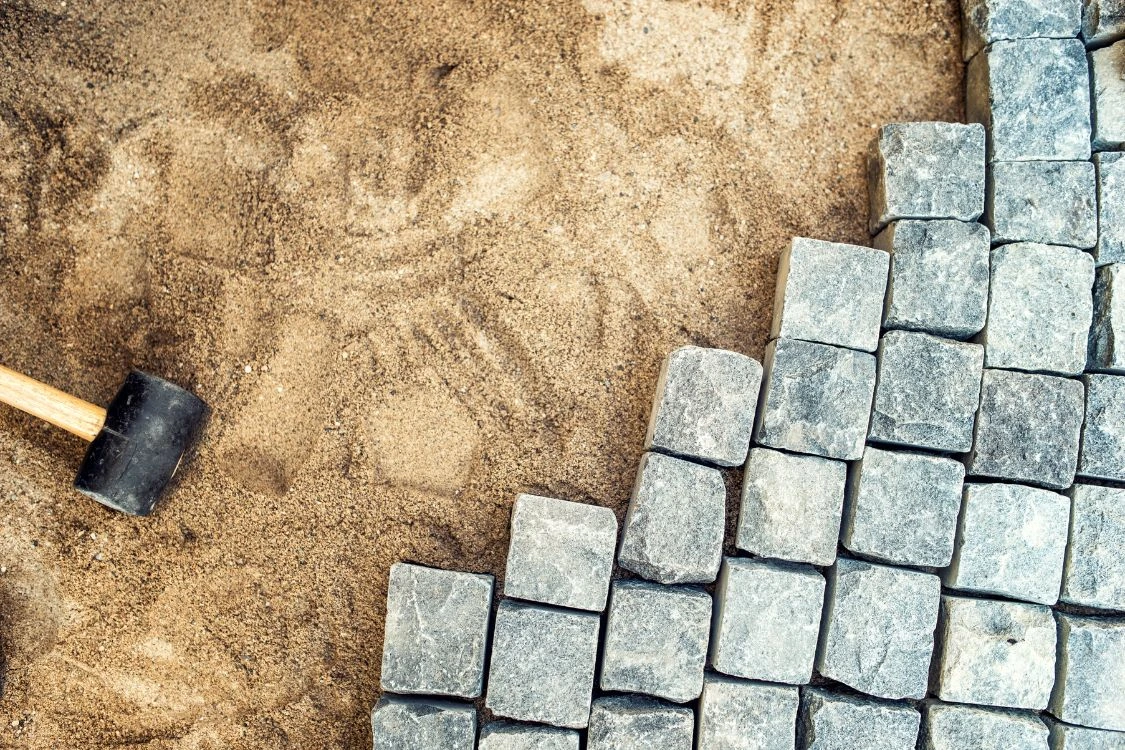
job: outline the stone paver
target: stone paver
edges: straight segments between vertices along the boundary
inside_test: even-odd
[[[1086,411],[1077,473],[1083,477],[1125,482],[1125,375],[1091,374],[1083,377],[1086,388]]]
[[[1083,38],[1089,45],[1102,45],[1118,39],[1125,38],[1125,0],[1086,0],[1082,33]]]
[[[806,750],[915,750],[921,718],[918,710],[909,705],[861,699],[812,688],[804,688],[802,692],[801,711],[798,725],[799,747]]]
[[[1092,79],[1093,124],[1093,148],[1097,151],[1119,151],[1125,147],[1125,72],[1125,42],[1118,42],[1110,46],[1091,51],[1089,56]]]
[[[1125,342],[1125,325],[1125,263],[1117,263],[1098,268],[1093,293],[1093,317],[1089,337],[1088,369],[1097,372],[1125,374]]]
[[[1051,728],[1050,741],[1050,750],[1125,750],[1125,732],[1115,732],[1068,725],[1061,723],[1054,723]]]
[[[473,706],[437,700],[383,696],[371,713],[371,721],[374,750],[433,750],[438,747],[447,750],[474,750],[476,735],[476,711]]]
[[[1006,711],[968,706],[929,703],[923,708],[922,739],[920,750],[983,750],[987,749],[1004,750],[1045,750],[1048,740],[1048,727],[1037,715],[1028,712]]]
[[[968,61],[985,47],[996,41],[1036,38],[1073,38],[1079,34],[1082,24],[1082,0],[965,0],[962,4],[963,59]]]
[[[700,702],[696,750],[795,750],[795,727],[799,704],[798,688],[708,675]]]
[[[1058,613],[1059,631],[1059,658],[1055,688],[1049,711],[1063,721],[1093,728],[1117,731],[1125,731],[1125,657],[1125,618],[1105,619],[1087,618]]]
[[[668,704],[656,700],[631,696],[600,697],[594,702],[588,731],[587,750],[692,750],[695,724],[693,709]]]
[[[1077,484],[1071,491],[1072,505],[1069,540],[1060,600],[1068,603],[1093,608],[1125,612],[1125,548],[1125,489],[1081,484]]]
[[[579,733],[573,730],[503,721],[497,721],[489,724],[482,728],[477,750],[579,750]]]
[[[1125,153],[1096,153],[1093,158],[1097,179],[1097,188],[1099,219],[1099,237],[1094,256],[1098,266],[1125,261]]]
[[[993,244],[1029,242],[1089,249],[1096,246],[1098,238],[1098,220],[1096,174],[1094,165],[1086,161],[1065,162],[1047,161],[995,162],[991,168],[986,221],[991,229]]]

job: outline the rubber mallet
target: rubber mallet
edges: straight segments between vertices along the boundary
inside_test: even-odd
[[[76,489],[110,508],[138,516],[149,515],[198,437],[210,409],[200,398],[173,384],[144,372],[132,371],[107,409],[91,404],[0,365],[0,401],[44,420],[90,442],[74,483]]]

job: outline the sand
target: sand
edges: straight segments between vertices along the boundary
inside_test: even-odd
[[[584,0],[580,2],[73,2],[0,3],[0,360],[93,401],[106,402],[132,366],[192,387],[215,407],[202,452],[156,517],[140,521],[109,512],[69,490],[83,444],[10,410],[0,410],[0,626],[6,684],[0,706],[0,746],[27,748],[367,748],[369,709],[377,697],[387,570],[397,559],[502,574],[510,504],[521,489],[625,510],[658,368],[664,353],[685,342],[762,354],[778,254],[792,234],[865,243],[864,153],[875,127],[889,121],[962,117],[957,0]]]

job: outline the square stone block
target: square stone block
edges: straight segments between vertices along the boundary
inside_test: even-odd
[[[753,448],[746,466],[736,543],[738,548],[759,556],[828,566],[835,559],[845,492],[847,467],[844,463],[813,456],[794,455],[762,448]]]
[[[1048,607],[1005,601],[943,596],[939,632],[941,653],[937,675],[937,696],[947,702],[1039,710],[1047,708],[1054,682],[1056,647],[1056,628],[1052,612]]]
[[[796,687],[775,685],[707,675],[700,703],[696,750],[795,750],[795,727],[799,704],[799,693]]]
[[[1088,45],[1099,46],[1125,37],[1125,0],[1085,0],[1085,9],[1082,36]]]
[[[819,572],[808,566],[768,562],[764,560],[728,557],[724,562],[716,593],[717,601],[710,653],[711,666],[718,671],[732,676],[778,683],[805,684],[811,679],[815,657],[825,592],[825,580]]]
[[[798,723],[798,746],[806,750],[915,750],[921,718],[918,710],[906,704],[889,703],[846,696],[814,688],[804,688],[802,692],[800,717]]]
[[[1052,606],[1058,601],[1066,549],[1070,510],[1068,498],[1050,491],[1021,485],[996,483],[992,484],[966,484],[953,560],[944,573],[946,585],[955,589],[1002,596]]]
[[[1050,750],[1125,750],[1125,732],[1116,732],[1093,729],[1060,723],[1054,723],[1051,728],[1050,739]]]
[[[871,234],[876,234],[891,222],[903,219],[952,219],[975,222],[984,211],[986,149],[984,128],[979,125],[938,122],[916,122],[885,125],[875,139],[868,157],[868,173]]]
[[[1079,484],[1071,490],[1072,506],[1070,524],[1069,544],[1066,557],[1061,600],[1071,604],[1087,607],[1125,612],[1125,548],[1125,489]]]
[[[841,540],[847,549],[858,555],[893,564],[928,567],[945,567],[952,558],[964,477],[964,465],[953,459],[916,453],[888,451],[867,447],[862,460],[851,466]]]
[[[1125,42],[1119,42],[1110,46],[1092,51],[1089,56],[1092,79],[1093,118],[1093,148],[1097,151],[1119,151],[1125,147]]]
[[[1096,172],[1093,164],[1086,161],[1076,162],[1026,161],[1022,162],[997,162],[991,165],[986,220],[992,231],[992,243],[1030,242],[1090,249],[1097,244],[1098,230]]]
[[[1097,179],[1097,190],[1099,213],[1099,237],[1094,256],[1098,266],[1125,261],[1125,153],[1096,153],[1093,158]]]
[[[990,231],[981,224],[947,220],[917,221],[905,220],[892,223],[874,239],[875,247],[891,253],[891,268],[883,323],[886,328],[921,331],[956,339],[970,338],[983,329],[986,320],[989,277]]]
[[[481,731],[477,750],[579,750],[579,733],[573,730],[503,721],[497,721],[486,725]]]
[[[1048,740],[1048,727],[1039,717],[1031,713],[935,703],[927,703],[923,710],[923,738],[919,750],[983,750],[987,749],[1004,750],[1045,750]]]
[[[397,563],[390,570],[381,676],[381,688],[387,692],[477,698],[482,694],[486,647],[491,617],[493,576],[453,572],[407,564]]]
[[[840,558],[829,571],[823,632],[818,650],[816,668],[820,674],[866,694],[887,699],[922,698],[926,693],[941,591],[940,578],[932,574]]]
[[[760,444],[775,448],[845,460],[855,460],[861,456],[869,422],[876,375],[876,358],[867,353],[791,339],[776,339],[767,346],[764,391],[755,429],[755,440]]]
[[[762,378],[762,366],[754,359],[732,351],[686,346],[673,351],[664,362],[659,377],[645,443],[645,450],[654,450],[723,467],[741,466],[745,459],[749,447]]]
[[[508,597],[591,611],[602,611],[605,607],[617,543],[617,517],[608,508],[531,495],[520,494],[513,507],[504,592]]]
[[[613,586],[602,653],[601,690],[657,696],[676,703],[686,703],[699,697],[703,682],[712,614],[712,597],[702,590],[688,587],[671,587],[639,581],[617,581]]]
[[[596,614],[525,604],[505,599],[501,602],[496,613],[486,706],[499,717],[576,729],[587,727],[591,703],[601,618]]]
[[[990,161],[1085,160],[1091,155],[1090,88],[1085,46],[1079,40],[1026,39],[1015,41],[998,41],[972,59],[966,73],[966,114],[970,122],[979,122],[988,129],[988,152]]]
[[[588,733],[587,750],[692,750],[695,724],[694,713],[691,708],[670,705],[656,700],[631,696],[602,697],[594,701]]]
[[[1125,482],[1125,375],[1090,374],[1083,377],[1086,388],[1086,411],[1078,470],[1079,476],[1121,482]]]
[[[1106,730],[1125,731],[1125,652],[1125,618],[1105,619],[1079,617],[1057,613],[1059,642],[1058,673],[1049,711],[1064,722]]]
[[[963,60],[968,61],[984,48],[996,41],[1038,38],[1072,38],[1078,36],[1082,25],[1082,0],[964,0],[962,6]]]
[[[983,376],[981,402],[975,433],[974,445],[968,460],[968,475],[1029,483],[1063,490],[1072,484],[1077,466],[1080,436],[1084,413],[1084,389],[1081,382],[1060,377],[986,369]]]
[[[949,340],[923,333],[907,331],[887,331],[881,340],[878,357],[877,382],[869,433],[870,441],[944,452],[964,453],[971,450],[976,411],[978,407],[985,354],[983,346],[976,344]]]
[[[1089,350],[1088,369],[1092,371],[1125,374],[1125,342],[1125,327],[1125,263],[1118,263],[1098,268],[1093,293],[1093,320],[1089,334]]]
[[[655,453],[647,453],[642,457],[627,515],[618,560],[622,567],[650,580],[665,584],[710,583],[716,579],[721,561],[726,514],[726,489],[722,473],[716,469]]]
[[[372,711],[371,721],[374,750],[433,750],[438,747],[447,750],[474,750],[476,735],[476,709],[472,706],[450,702],[417,698],[403,698],[383,696]]]

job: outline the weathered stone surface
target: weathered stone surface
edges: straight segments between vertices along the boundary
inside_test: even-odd
[[[1045,723],[1032,713],[978,708],[968,706],[928,703],[923,707],[923,738],[920,750],[982,750],[986,748],[1000,750],[1045,750],[1048,740],[1048,729]]]
[[[491,614],[493,587],[493,576],[453,572],[399,563],[390,569],[381,675],[382,690],[406,694],[423,694],[475,698],[482,693],[486,647]]]
[[[946,585],[954,589],[998,595],[1052,606],[1058,601],[1067,541],[1070,510],[1068,498],[1049,491],[1020,484],[966,484],[953,560],[944,573]]]
[[[1097,245],[1098,227],[1095,167],[1089,162],[1024,161],[1020,162],[997,162],[991,165],[986,220],[991,229],[993,243],[1030,242],[1089,249]]]
[[[1125,375],[1091,374],[1083,377],[1086,388],[1086,410],[1078,469],[1077,473],[1084,477],[1125,482]]]
[[[771,336],[805,340],[872,352],[877,346],[888,275],[889,257],[885,251],[864,247],[795,237],[779,260]]]
[[[639,581],[617,581],[613,586],[603,647],[600,686],[602,690],[650,695],[683,704],[698,697],[702,688],[712,613],[712,597],[702,590],[688,587],[671,587]]]
[[[511,535],[504,587],[505,596],[584,610],[601,611],[605,606],[617,542],[617,518],[608,508],[531,495],[520,495],[514,504],[511,522]]]
[[[627,515],[618,560],[622,567],[650,580],[666,584],[714,582],[721,562],[725,519],[726,488],[722,474],[715,469],[655,453],[647,453],[642,457]]]
[[[883,325],[888,328],[921,331],[956,339],[968,338],[982,330],[986,321],[989,274],[990,231],[982,224],[948,220],[919,221],[903,220],[891,224],[874,239],[874,246],[890,253],[891,267]]]
[[[798,746],[806,750],[915,750],[921,717],[918,710],[908,705],[860,699],[806,687],[802,692],[800,718],[798,724]]]
[[[762,448],[753,448],[746,466],[736,544],[738,548],[759,556],[828,566],[835,559],[844,499],[847,469],[844,463],[815,456],[800,456]]]
[[[1064,722],[1095,728],[1118,731],[1125,731],[1125,652],[1125,620],[1085,618],[1058,613],[1059,632],[1059,653],[1057,677],[1049,711]]]
[[[579,734],[573,730],[503,721],[489,723],[482,729],[477,750],[579,750]]]
[[[1060,377],[986,369],[983,376],[981,400],[973,448],[968,460],[968,475],[1024,482],[1063,490],[1072,484],[1077,465],[1080,435],[1084,412],[1084,388],[1080,382]]]
[[[1125,153],[1107,153],[1094,154],[1093,161],[1095,166],[1098,186],[1097,190],[1099,211],[1099,238],[1094,254],[1097,266],[1125,261]]]
[[[632,696],[599,698],[593,703],[588,733],[587,750],[692,750],[695,724],[693,709],[670,705],[660,701]]]
[[[871,354],[792,339],[776,339],[766,347],[765,390],[755,429],[755,441],[766,446],[844,460],[856,460],[861,455],[868,426],[876,376],[876,360]]]
[[[505,600],[500,604],[496,614],[486,705],[496,716],[577,729],[587,727],[591,702],[601,618],[594,614],[551,608]]]
[[[744,462],[749,447],[762,376],[762,367],[755,359],[730,351],[687,346],[674,350],[664,362],[658,381],[644,448],[726,467],[739,466]]]
[[[1125,732],[1117,732],[1093,729],[1060,723],[1053,723],[1050,734],[1050,750],[1125,750]]]
[[[447,750],[474,750],[476,735],[476,711],[473,706],[449,702],[416,698],[399,698],[385,695],[372,710],[371,719],[374,750],[433,750],[438,747]]]
[[[898,565],[941,567],[948,565],[952,557],[964,477],[964,465],[953,459],[915,453],[888,451],[867,447],[862,460],[851,466],[841,537],[842,545],[855,554]]]
[[[1085,0],[1085,8],[1082,35],[1087,44],[1094,45],[1101,45],[1125,37],[1125,0]]]
[[[1125,340],[1125,263],[1116,263],[1098,269],[1093,292],[1093,316],[1089,337],[1089,354],[1088,367],[1091,371],[1125,374]]]
[[[795,750],[795,726],[799,703],[799,695],[797,687],[781,686],[707,675],[699,708],[698,739],[697,750]]]
[[[1105,48],[1093,50],[1089,55],[1092,83],[1093,116],[1092,121],[1094,151],[1120,150],[1125,147],[1125,42],[1119,42]]]
[[[996,41],[1038,38],[1072,38],[1078,36],[1082,25],[1082,0],[965,0],[962,4],[962,16],[963,58],[968,61],[985,47]]]
[[[1091,155],[1090,90],[1085,48],[1079,40],[1028,39],[1016,41],[998,41],[972,59],[966,72],[967,113],[968,121],[982,123],[988,130],[988,151],[990,161],[1069,160],[1087,160]]]
[[[937,697],[949,702],[1039,710],[1047,708],[1054,682],[1056,643],[1055,621],[1048,607],[1013,602],[943,596],[939,632],[941,656],[937,676]]]
[[[763,560],[728,557],[724,562],[716,593],[717,600],[710,654],[711,665],[715,670],[732,676],[778,683],[805,684],[811,679],[816,652],[826,582],[819,572],[809,566],[767,562]]]
[[[888,699],[925,697],[940,600],[941,582],[937,575],[839,558],[828,574],[825,625],[818,651],[816,667],[820,674],[867,694]]]
[[[1125,489],[1079,484],[1071,490],[1072,507],[1070,523],[1069,544],[1066,557],[1061,600],[1076,605],[1109,610],[1125,611],[1125,542]]]

